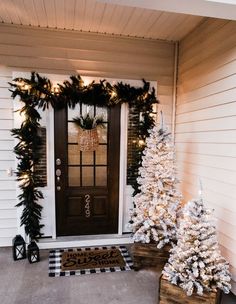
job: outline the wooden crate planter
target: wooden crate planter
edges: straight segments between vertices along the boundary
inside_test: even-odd
[[[169,257],[169,251],[172,247],[169,245],[167,245],[161,249],[157,249],[156,244],[149,243],[147,244],[139,243],[134,243],[132,246],[132,252],[133,258],[134,270],[138,270],[145,267],[149,267],[158,266],[163,267],[164,265],[167,261]]]
[[[204,293],[203,296],[197,295],[198,294],[194,294],[191,296],[187,296],[184,290],[181,288],[177,286],[172,284],[162,276],[160,277],[159,286],[159,295],[158,304],[197,304],[201,303],[210,304],[219,304],[221,303],[221,299],[222,293],[220,290],[216,293],[217,292],[212,292]]]

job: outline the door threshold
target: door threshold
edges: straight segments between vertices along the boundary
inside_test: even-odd
[[[65,236],[54,238],[56,239],[50,238],[40,239],[38,243],[39,248],[41,249],[66,248],[76,247],[99,246],[116,245],[131,244],[134,242],[133,241],[130,234],[120,235],[116,234],[112,234],[110,235],[94,235],[72,236]]]

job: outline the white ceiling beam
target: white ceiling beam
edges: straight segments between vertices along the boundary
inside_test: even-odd
[[[236,0],[97,0],[98,2],[102,2],[119,5],[133,7],[162,11],[178,13],[194,15],[198,16],[219,18],[232,20],[236,20]]]

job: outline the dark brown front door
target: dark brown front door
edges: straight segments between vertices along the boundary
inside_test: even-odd
[[[81,104],[76,106],[74,110],[71,109],[55,110],[55,165],[56,209],[57,235],[76,235],[97,234],[118,233],[118,228],[119,181],[119,161],[120,139],[120,107],[107,108],[89,107]],[[92,115],[102,115],[105,122],[105,128],[99,128],[99,145],[96,151],[80,152],[77,142],[77,129],[72,120],[75,116],[89,112]]]

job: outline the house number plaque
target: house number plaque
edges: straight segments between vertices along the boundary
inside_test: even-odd
[[[90,206],[91,202],[91,196],[88,194],[86,194],[85,197],[85,217],[88,218],[91,216]]]

